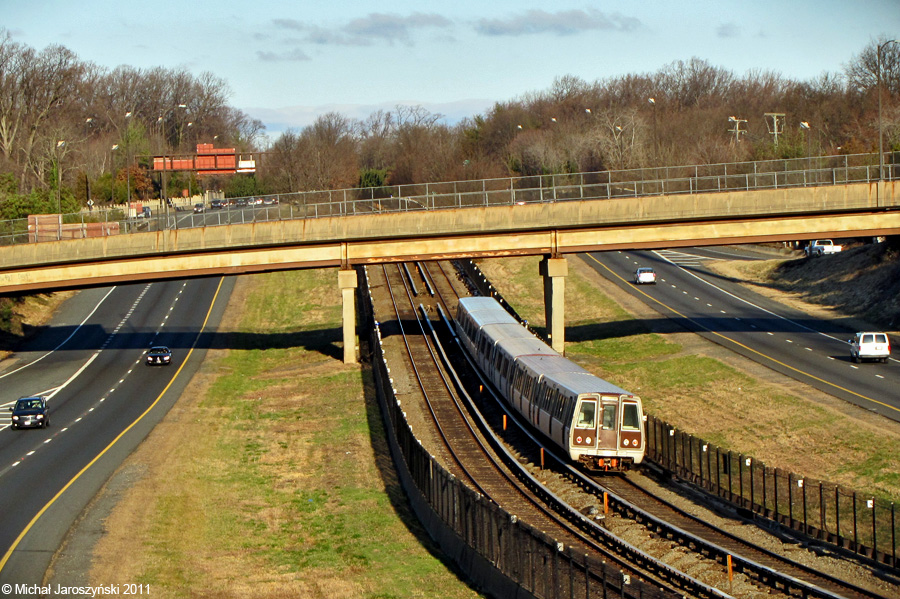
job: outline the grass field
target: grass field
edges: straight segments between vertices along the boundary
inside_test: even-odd
[[[146,473],[114,510],[107,522],[108,534],[98,543],[92,581],[128,580],[149,584],[155,597],[334,598],[478,597],[442,559],[408,508],[393,471],[368,370],[341,364],[340,299],[334,270],[265,274],[241,279],[229,307],[228,350],[212,352],[188,392],[131,459],[146,468]]]
[[[448,567],[409,510],[394,475],[368,370],[341,364],[339,294],[334,270],[259,275],[239,279],[223,328],[228,332],[228,349],[212,351],[183,398],[125,465],[144,472],[107,518],[106,533],[97,544],[91,580],[94,585],[127,580],[151,585],[154,597],[342,598],[471,597],[478,596]],[[897,426],[819,394],[812,400],[779,380],[759,380],[738,362],[692,335],[655,333],[601,291],[595,275],[572,260],[566,282],[568,355],[591,370],[642,396],[648,410],[678,427],[772,465],[900,499],[900,431]],[[504,295],[534,326],[543,326],[543,305],[536,258],[486,260],[481,266]]]

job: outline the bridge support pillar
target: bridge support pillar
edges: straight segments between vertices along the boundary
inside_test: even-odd
[[[344,364],[352,364],[357,362],[356,349],[356,320],[355,291],[358,285],[356,270],[338,270],[338,281],[342,296],[342,312],[343,332]]]
[[[540,263],[539,271],[543,278],[544,291],[545,313],[548,335],[551,347],[561,354],[565,354],[565,278],[568,273],[566,258],[554,258],[547,256]]]

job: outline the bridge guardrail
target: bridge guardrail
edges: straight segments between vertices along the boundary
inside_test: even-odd
[[[504,178],[288,193],[268,197],[277,200],[275,205],[232,207],[198,213],[160,209],[151,219],[123,219],[121,210],[99,210],[63,215],[59,227],[30,237],[27,220],[0,221],[0,245],[78,238],[78,231],[86,231],[85,223],[118,222],[118,234],[164,229],[207,227],[240,223],[350,216],[354,215],[542,203],[578,200],[596,200],[633,197],[826,186],[856,183],[874,183],[880,181],[877,153],[732,163],[658,167],[623,170]],[[886,182],[900,180],[900,164],[886,164],[883,178]]]

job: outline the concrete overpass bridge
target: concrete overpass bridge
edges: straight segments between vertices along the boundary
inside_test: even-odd
[[[565,175],[446,183],[389,188],[376,196],[373,190],[345,190],[281,196],[277,205],[212,211],[199,214],[174,212],[140,223],[145,226],[127,234],[36,242],[20,235],[9,237],[0,249],[0,294],[141,281],[306,268],[337,267],[344,300],[346,361],[353,346],[353,291],[357,282],[352,270],[356,265],[455,258],[542,255],[549,333],[556,349],[563,349],[563,279],[566,275],[566,253],[628,249],[647,249],[900,234],[900,179],[893,166],[880,177],[875,154]],[[134,230],[135,220],[121,225],[120,231]]]

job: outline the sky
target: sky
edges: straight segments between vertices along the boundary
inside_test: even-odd
[[[52,44],[64,45],[82,59],[111,69],[123,64],[138,68],[185,69],[197,76],[208,72],[228,82],[230,105],[263,122],[270,138],[287,129],[300,130],[328,111],[363,120],[376,110],[393,110],[397,105],[420,106],[451,123],[488,112],[492,105],[548,90],[557,77],[573,75],[589,83],[618,75],[654,73],[672,62],[696,57],[741,76],[752,70],[773,71],[791,79],[808,80],[827,72],[839,72],[877,36],[900,40],[900,0],[596,0],[541,2],[518,0],[417,2],[342,0],[303,2],[280,0],[159,0],[137,3],[114,0],[0,0],[0,24],[14,40],[40,50]]]

